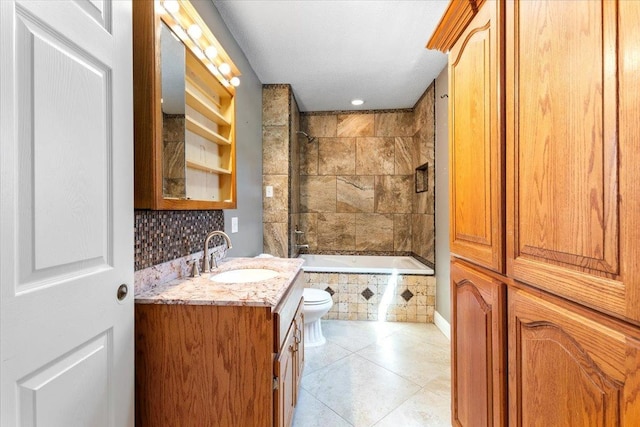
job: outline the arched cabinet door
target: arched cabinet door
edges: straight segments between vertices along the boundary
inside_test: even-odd
[[[502,2],[487,2],[479,10],[452,48],[449,55],[449,112],[450,200],[450,247],[453,254],[479,264],[497,272],[503,272],[503,196],[502,192],[503,174],[502,154],[503,150],[502,116],[501,63],[502,47],[498,18],[502,6]]]
[[[451,265],[451,285],[453,306],[452,323],[452,422],[457,426],[481,427],[486,426],[502,426],[506,424],[506,375],[504,350],[506,340],[505,285],[498,280],[459,260],[454,260]]]
[[[640,363],[640,335],[637,330],[622,323],[611,320],[601,315],[552,297],[534,295],[522,290],[510,289],[508,294],[509,306],[509,414],[510,426],[625,426],[638,425],[640,418],[640,372],[637,368]]]

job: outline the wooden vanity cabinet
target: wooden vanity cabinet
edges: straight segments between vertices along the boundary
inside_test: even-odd
[[[303,301],[300,301],[289,329],[274,364],[274,374],[277,379],[277,386],[274,392],[274,426],[279,427],[287,427],[291,426],[293,419],[294,411],[297,404],[299,386],[302,375],[304,360],[304,344]]]
[[[290,427],[296,402],[304,346],[302,304],[303,277],[300,271],[277,307],[171,304],[135,304],[136,364],[136,426],[143,427],[167,426],[196,427],[207,426]]]
[[[452,328],[452,421],[454,425],[472,427],[501,426],[506,424],[506,286],[497,275],[487,271],[481,272],[476,267],[454,258],[451,264]]]

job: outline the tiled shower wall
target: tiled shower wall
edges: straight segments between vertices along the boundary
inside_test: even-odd
[[[300,142],[300,227],[304,234],[303,239],[310,247],[310,251],[367,252],[403,253],[412,252],[430,263],[434,263],[434,179],[433,175],[434,143],[434,86],[432,83],[413,109],[407,110],[331,113],[301,113],[301,129],[317,139],[314,143]],[[415,168],[429,162],[427,192],[415,193]]]
[[[140,270],[195,253],[203,249],[203,243],[207,233],[211,231],[224,229],[224,216],[222,210],[202,211],[166,211],[134,210],[134,267],[135,271]],[[217,236],[213,239],[211,247],[224,244],[221,237]]]
[[[296,239],[294,231],[299,222],[299,146],[296,133],[299,129],[299,111],[290,85],[263,85],[263,190],[267,186],[273,186],[273,197],[266,198],[263,192],[263,252],[282,257],[296,256]]]
[[[413,194],[413,209],[411,218],[412,236],[411,251],[419,257],[433,264],[435,264],[435,128],[435,81],[428,88],[414,107],[415,131],[413,138],[413,151],[412,160],[414,168],[428,163],[427,175],[428,179],[427,191]],[[445,199],[442,203],[449,203]],[[447,229],[442,231],[447,234]]]

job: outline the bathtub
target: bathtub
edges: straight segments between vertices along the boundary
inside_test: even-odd
[[[306,287],[324,290],[331,294],[335,304],[324,318],[329,319],[352,320],[395,321],[432,323],[435,309],[435,278],[433,269],[408,256],[373,256],[300,254],[305,261],[302,267]]]
[[[348,255],[325,255],[301,254],[299,257],[306,260],[302,267],[304,272],[358,273],[359,274],[365,273],[380,274],[434,275],[434,270],[409,256],[370,256]]]

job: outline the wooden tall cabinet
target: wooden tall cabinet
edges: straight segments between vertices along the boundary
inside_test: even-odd
[[[504,327],[506,312],[506,287],[499,278],[479,271],[470,264],[454,258],[451,265],[452,314],[454,327],[452,339],[454,359],[452,365],[452,388],[454,395],[452,406],[452,420],[456,425],[470,426],[505,425],[506,385],[505,356],[506,332]]]
[[[512,287],[509,291],[509,378],[510,383],[509,416],[511,426],[637,426],[640,422],[640,403],[637,396],[640,391],[640,336],[638,329],[553,297],[516,289]]]
[[[638,256],[640,248],[640,211],[638,203],[637,165],[640,158],[640,146],[636,135],[639,124],[637,102],[637,66],[627,62],[638,53],[638,21],[632,21],[625,15],[638,16],[638,2],[588,1],[580,2],[524,1],[507,3],[507,165],[508,181],[507,204],[509,229],[508,240],[508,274],[514,278],[602,311],[636,322],[640,321],[640,306]]]
[[[499,426],[506,424],[506,290],[504,282],[497,273],[504,272],[504,195],[503,68],[503,56],[504,46],[502,24],[504,5],[498,2],[452,1],[428,47],[449,50],[449,80],[450,244],[452,255],[451,272],[452,328],[452,423],[457,426]]]
[[[640,426],[640,358],[640,180],[636,171],[640,161],[640,1],[548,0],[479,1],[453,0],[428,46],[449,52],[450,163],[453,332],[452,419],[455,425],[566,426],[581,425],[614,426]],[[507,303],[501,317],[495,309],[501,297]],[[500,406],[495,391],[507,382]],[[504,263],[491,263],[479,248]],[[491,224],[491,245],[482,224]],[[496,374],[500,353],[504,356],[501,374]],[[478,102],[487,92],[489,102]]]
[[[450,247],[452,253],[498,272],[503,270],[503,208],[502,199],[503,167],[502,160],[503,156],[500,83],[501,79],[500,59],[501,45],[501,32],[496,20],[500,13],[500,4],[489,3],[478,11],[449,53],[449,81],[450,125],[449,150],[451,171],[450,178]]]

